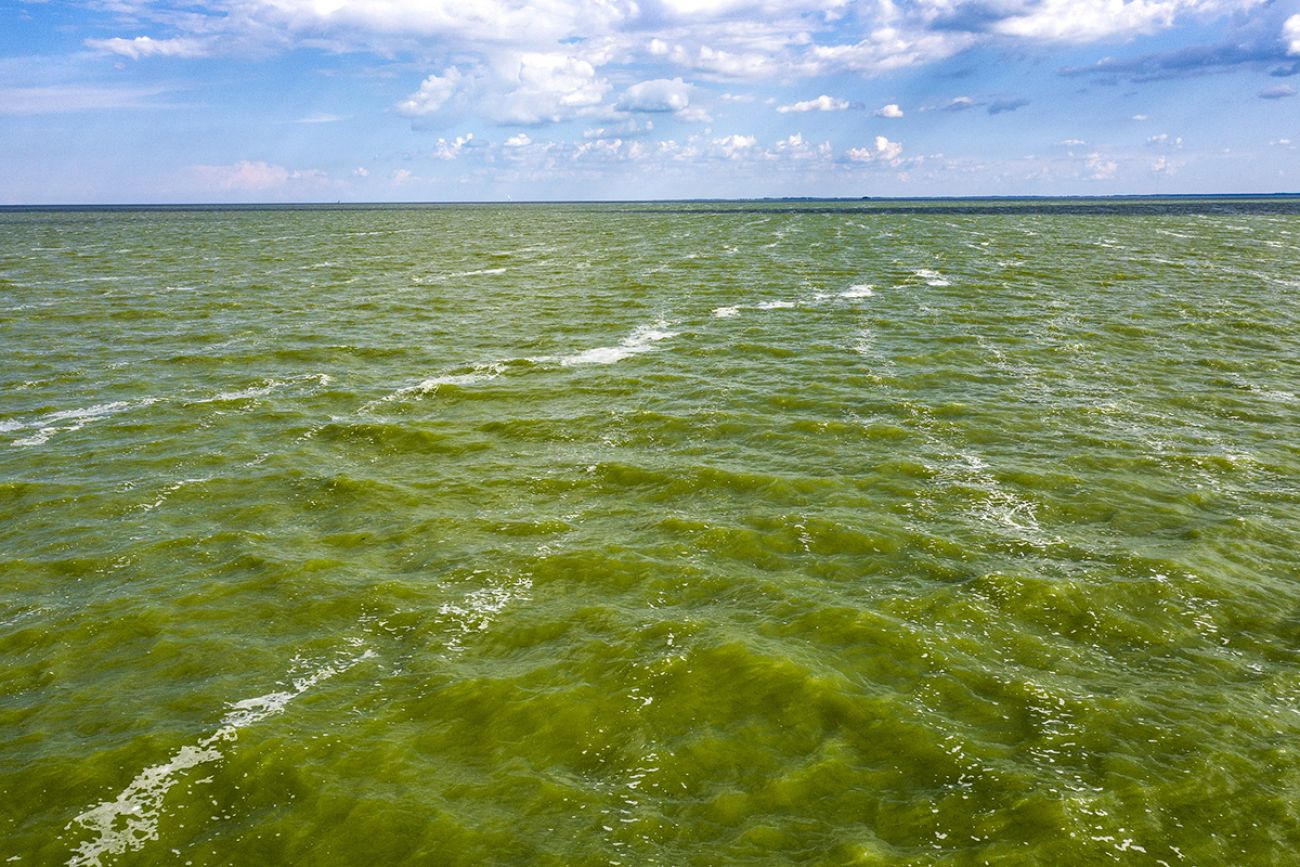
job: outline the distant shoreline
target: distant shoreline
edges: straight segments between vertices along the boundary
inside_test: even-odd
[[[768,197],[748,199],[699,198],[695,199],[599,200],[466,201],[243,203],[196,203],[38,204],[0,205],[0,213],[112,212],[204,212],[282,210],[386,210],[438,208],[534,207],[643,208],[650,212],[739,213],[747,212],[920,214],[929,213],[1001,214],[1012,212],[1030,214],[1106,214],[1227,212],[1300,213],[1300,193],[1278,192],[1270,193],[1164,194],[1130,194],[1099,196],[1020,196],[888,197]]]

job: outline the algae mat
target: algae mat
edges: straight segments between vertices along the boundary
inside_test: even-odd
[[[1300,217],[1294,201],[1141,203],[677,204],[1,211],[0,234],[0,859],[29,864],[1161,864],[1287,864],[1300,844],[1300,615],[1296,544],[1300,515]]]

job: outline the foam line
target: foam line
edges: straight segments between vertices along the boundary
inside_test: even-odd
[[[88,833],[92,836],[78,844],[67,862],[67,867],[101,867],[104,858],[141,850],[148,842],[157,840],[166,793],[181,780],[185,771],[204,764],[219,762],[224,756],[221,746],[237,740],[239,730],[284,712],[289,702],[318,684],[342,673],[376,654],[368,649],[360,653],[322,666],[290,682],[292,687],[231,703],[216,730],[196,743],[182,746],[164,762],[144,769],[114,798],[100,803],[82,812],[64,828],[80,834]]]

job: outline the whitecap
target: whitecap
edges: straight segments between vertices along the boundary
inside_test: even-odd
[[[222,392],[212,397],[194,401],[198,403],[221,402],[240,400],[261,397],[265,396],[279,389],[303,382],[316,381],[319,386],[324,387],[332,382],[332,377],[327,373],[295,375],[282,380],[268,379],[261,384],[237,390]]]
[[[726,307],[719,307],[713,310],[713,315],[718,318],[725,318],[737,316],[739,312],[739,308],[734,306],[730,306]]]
[[[566,366],[589,364],[611,364],[633,355],[652,351],[655,343],[677,336],[677,332],[667,330],[669,324],[661,320],[651,325],[639,326],[615,347],[598,347],[562,358],[560,363]]]
[[[435,392],[442,386],[465,386],[492,380],[504,373],[507,365],[498,361],[486,364],[476,365],[470,372],[431,377],[413,385],[401,388],[363,408],[368,408],[376,403],[398,400],[413,396],[419,397]]]
[[[231,703],[218,728],[210,735],[176,750],[167,761],[145,768],[114,798],[100,803],[79,814],[64,829],[94,835],[76,846],[66,867],[101,867],[104,858],[139,850],[147,843],[158,839],[165,796],[181,779],[183,772],[200,765],[220,761],[225,756],[219,745],[237,740],[238,730],[283,712],[290,701],[317,684],[346,671],[362,661],[376,655],[370,649],[359,654],[329,663],[293,680],[290,688]]]
[[[31,446],[43,444],[56,434],[76,431],[89,424],[131,410],[146,407],[158,402],[158,398],[147,398],[134,401],[115,401],[77,409],[58,411],[49,413],[32,423],[13,428],[14,431],[26,427],[36,427],[37,432],[29,436],[14,440],[12,446]]]
[[[755,309],[763,310],[780,309],[787,309],[796,307],[795,302],[784,300],[776,300],[760,303],[755,305]]]
[[[871,297],[875,295],[871,284],[855,284],[844,291],[840,293],[840,297],[850,299]]]
[[[929,269],[919,269],[914,272],[916,276],[922,278],[928,285],[938,287],[951,285],[950,281],[937,272]]]

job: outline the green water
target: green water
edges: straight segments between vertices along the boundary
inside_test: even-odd
[[[565,206],[0,212],[0,859],[23,864],[626,864],[1291,864],[1300,845],[1300,522],[1300,207],[1181,203],[1136,207]]]

